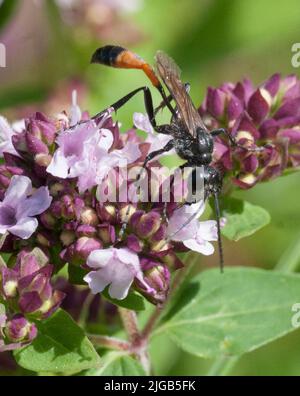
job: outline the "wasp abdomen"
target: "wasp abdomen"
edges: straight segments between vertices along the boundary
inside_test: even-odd
[[[120,54],[126,50],[125,48],[118,46],[108,45],[97,49],[93,55],[91,61],[91,63],[98,63],[110,66],[116,66],[116,61]]]
[[[91,59],[91,63],[98,63],[118,68],[137,69],[142,69],[147,76],[155,87],[160,87],[160,83],[151,66],[140,57],[136,54],[124,48],[119,46],[107,45],[96,50]]]

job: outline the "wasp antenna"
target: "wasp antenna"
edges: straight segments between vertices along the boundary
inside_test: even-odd
[[[155,88],[156,88],[161,92],[162,87],[160,82],[153,69],[148,63],[136,54],[129,50],[120,46],[108,45],[97,49],[92,56],[91,63],[97,63],[109,66],[118,68],[135,69],[139,69],[143,70]]]
[[[217,224],[218,241],[218,245],[220,264],[220,270],[222,274],[224,271],[224,259],[222,242],[221,233],[220,219],[221,217],[219,202],[219,198],[217,193],[214,194],[215,208]]]

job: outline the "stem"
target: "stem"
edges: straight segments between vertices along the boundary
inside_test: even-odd
[[[123,308],[119,307],[119,311],[121,318],[123,324],[129,340],[131,343],[135,343],[140,337],[140,333],[138,327],[137,315],[136,315],[135,311],[133,311]]]
[[[90,293],[91,294],[88,294],[84,302],[83,303],[78,322],[79,325],[84,328],[86,324],[88,317],[89,313],[89,309],[92,302],[95,296],[94,295]]]
[[[154,311],[150,317],[144,328],[142,332],[142,336],[143,338],[148,340],[156,324],[159,319],[161,314],[164,307],[165,306],[156,306]]]
[[[207,376],[226,376],[232,369],[236,363],[239,359],[239,356],[233,357],[229,357],[221,356],[216,359],[213,363],[207,374]]]
[[[126,341],[112,337],[99,335],[89,334],[88,336],[92,343],[95,345],[112,349],[123,351],[127,351],[130,349],[130,345],[131,344]]]
[[[130,343],[130,352],[133,353],[140,362],[144,369],[147,375],[149,375],[151,371],[151,365],[149,356],[148,351],[148,339],[145,339],[138,329],[138,324],[136,312],[134,311],[119,307],[119,312],[126,332]]]
[[[299,234],[282,255],[274,268],[276,270],[288,273],[296,272],[298,270],[300,263],[300,234]]]
[[[142,336],[147,339],[151,336],[152,331],[156,325],[159,320],[161,315],[164,311],[164,309],[172,297],[173,298],[175,293],[179,292],[180,288],[187,276],[191,271],[196,261],[197,257],[195,257],[189,265],[185,265],[183,268],[178,270],[175,275],[172,283],[172,287],[166,300],[164,304],[156,307],[154,311],[148,320],[142,332]],[[190,252],[186,258],[186,262],[189,257],[194,255]]]

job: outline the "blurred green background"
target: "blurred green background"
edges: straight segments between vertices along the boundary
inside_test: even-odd
[[[129,47],[151,63],[157,49],[162,49],[174,58],[183,71],[183,80],[191,83],[191,95],[196,105],[200,105],[208,86],[216,86],[225,81],[237,81],[246,76],[259,84],[275,72],[299,74],[299,69],[291,67],[292,44],[300,41],[300,4],[298,0],[287,0],[283,2],[268,0],[108,0],[8,0],[9,6],[0,10],[0,42],[7,46],[7,68],[0,68],[0,112],[11,121],[24,117],[39,109],[51,115],[69,109],[72,89],[77,88],[81,107],[94,113],[106,107],[131,90],[148,83],[145,76],[138,71],[116,70],[89,64],[90,56],[96,48],[105,44],[117,44]],[[271,224],[251,237],[237,243],[225,241],[226,265],[245,265],[273,268],[287,248],[300,238],[300,177],[298,173],[259,185],[252,190],[235,194],[267,209],[273,218]],[[300,330],[290,335],[243,357],[231,373],[239,375],[300,375]],[[163,337],[154,342],[153,352],[158,374],[197,375],[204,374],[211,363],[180,352],[171,342]],[[136,111],[144,111],[142,96],[135,98],[118,113],[118,119],[122,122],[124,131],[132,125],[132,114]],[[217,258],[202,259],[201,265],[216,265]],[[159,102],[159,98],[154,91],[154,101]]]

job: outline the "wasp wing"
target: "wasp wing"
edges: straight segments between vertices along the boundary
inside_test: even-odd
[[[155,57],[157,70],[164,83],[167,87],[171,94],[177,105],[178,111],[182,120],[190,133],[195,137],[197,128],[207,129],[186,90],[185,86],[182,82],[180,78],[181,71],[173,59],[163,52],[158,50]]]

